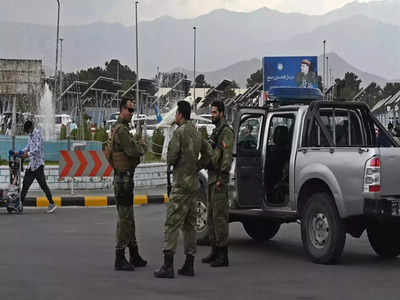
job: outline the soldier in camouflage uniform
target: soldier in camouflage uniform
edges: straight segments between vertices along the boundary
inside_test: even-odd
[[[135,232],[135,225],[133,205],[134,182],[133,179],[135,169],[145,151],[145,144],[138,135],[132,136],[129,131],[129,126],[133,113],[133,102],[126,99],[122,99],[120,105],[120,115],[112,130],[112,165],[114,169],[114,189],[118,218],[116,234],[116,251],[115,270],[122,271],[133,271],[135,267],[141,267],[146,265],[147,261],[143,260],[139,255]],[[130,258],[129,263],[125,257],[125,248],[129,247]]]
[[[154,276],[160,278],[174,278],[173,258],[177,247],[177,241],[180,228],[183,232],[184,242],[184,250],[186,257],[185,263],[182,268],[178,270],[178,274],[188,276],[194,276],[193,262],[196,251],[196,207],[197,195],[199,188],[198,166],[199,160],[199,154],[206,157],[211,150],[207,142],[201,136],[190,119],[191,108],[189,103],[185,101],[179,101],[176,114],[176,122],[179,126],[175,131],[168,147],[167,158],[167,164],[173,166],[173,186],[167,209],[167,213],[164,232],[164,264],[160,269],[154,272]]]
[[[229,223],[229,210],[228,190],[229,174],[232,163],[232,157],[234,138],[234,134],[232,129],[227,123],[224,118],[224,104],[219,101],[214,101],[211,106],[212,121],[216,126],[210,138],[210,144],[214,150],[208,168],[208,217],[207,219],[210,244],[212,248],[210,254],[206,257],[202,259],[202,263],[209,263],[214,267],[228,266],[228,245]]]

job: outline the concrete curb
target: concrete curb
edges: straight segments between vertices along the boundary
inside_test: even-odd
[[[63,196],[61,197],[52,197],[57,206],[76,206],[95,207],[99,207],[110,206],[115,205],[115,196]],[[168,197],[165,193],[164,195],[135,195],[133,200],[133,204],[137,205],[154,204],[163,204],[168,202]],[[47,207],[49,203],[46,197],[27,197],[24,202],[24,206],[31,207]]]

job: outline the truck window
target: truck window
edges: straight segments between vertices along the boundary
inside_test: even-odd
[[[362,134],[360,119],[358,115],[355,111],[347,110],[335,110],[335,140],[336,146],[340,146],[347,147],[355,146],[355,147],[363,145]]]
[[[374,123],[375,138],[375,142],[374,146],[377,147],[383,147],[381,148],[388,147],[397,147],[393,142],[390,137],[390,133],[384,130],[382,130],[378,127],[376,123]]]
[[[293,113],[275,113],[270,120],[268,130],[268,145],[266,151],[266,159],[264,183],[268,203],[277,205],[282,205],[288,201],[289,193],[289,165],[292,141],[294,127],[296,115]]]
[[[363,124],[365,129],[366,139],[366,145],[369,147],[399,147],[398,142],[397,144],[393,137],[377,119],[373,118],[366,114],[363,119]]]
[[[260,147],[261,125],[263,120],[263,115],[248,115],[244,114],[246,115],[242,115],[239,129],[238,146],[239,151],[258,150]]]
[[[277,114],[279,115],[274,115],[271,119],[269,126],[268,135],[268,146],[274,146],[281,143],[285,140],[286,144],[290,145],[291,143],[293,132],[295,120],[295,114]]]
[[[336,147],[356,147],[363,146],[363,134],[360,115],[356,110],[338,109],[322,109],[320,112],[320,117],[323,125],[326,129],[333,142]],[[313,147],[330,147],[327,138],[323,133],[318,123],[314,120],[312,127],[308,146]]]

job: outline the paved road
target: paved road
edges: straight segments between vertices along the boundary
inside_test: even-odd
[[[284,225],[273,241],[260,245],[248,238],[240,224],[231,224],[231,267],[215,269],[196,261],[196,278],[179,277],[172,279],[154,279],[152,273],[161,263],[162,226],[165,212],[164,204],[135,207],[141,253],[149,262],[149,266],[131,273],[113,272],[115,215],[115,208],[59,208],[55,215],[46,215],[44,209],[26,209],[23,216],[8,215],[0,209],[0,299],[86,299],[166,299],[297,299],[301,300],[320,299],[400,299],[399,275],[400,260],[385,262],[376,257],[365,238],[357,239],[348,238],[342,263],[335,266],[322,266],[311,263],[304,256],[297,224]],[[180,266],[183,261],[182,247],[180,243],[175,266]],[[198,257],[204,256],[209,250],[205,247],[198,247]]]
[[[98,189],[84,190],[80,189],[75,191],[71,194],[71,190],[51,190],[53,196],[62,196],[66,197],[73,196],[114,196],[114,192],[113,189]],[[135,195],[163,195],[167,193],[167,187],[163,185],[158,186],[135,186]],[[44,191],[38,190],[29,190],[27,196],[28,197],[38,197],[40,196],[45,197]]]

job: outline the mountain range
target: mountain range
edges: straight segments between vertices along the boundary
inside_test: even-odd
[[[241,87],[245,87],[247,83],[246,79],[253,73],[262,68],[261,60],[254,57],[253,59],[239,62],[217,71],[206,72],[196,71],[197,74],[204,74],[207,82],[214,86],[221,82],[222,79],[227,79],[236,81]],[[358,76],[362,81],[361,85],[365,86],[372,82],[376,83],[383,87],[388,80],[382,77],[366,72],[354,67],[335,53],[332,52],[327,54],[329,66],[334,66],[333,68],[329,67],[332,72],[331,74],[333,79],[338,78],[343,78],[346,72],[352,72],[358,75]],[[181,72],[187,75],[189,79],[193,79],[193,70],[182,68],[174,68],[172,72]],[[323,57],[322,55],[318,57],[318,74],[323,74]]]
[[[275,55],[322,55],[322,41],[327,40],[327,51],[332,53],[330,64],[334,75],[338,76],[349,70],[356,70],[365,83],[372,79],[381,82],[400,77],[400,19],[398,15],[400,0],[386,0],[366,3],[354,2],[323,15],[308,15],[296,13],[284,13],[267,8],[263,8],[247,13],[234,12],[220,9],[193,19],[175,19],[167,16],[139,23],[139,58],[140,76],[150,77],[154,75],[158,66],[163,73],[177,68],[189,70],[193,68],[193,25],[197,26],[196,68],[206,74],[206,80],[212,83],[221,73],[243,85],[247,77],[259,68],[261,57]],[[72,71],[93,66],[101,65],[113,58],[119,59],[122,64],[135,65],[135,39],[134,28],[117,24],[96,23],[88,25],[62,26],[60,30],[63,39],[63,68],[67,71]],[[0,38],[2,42],[0,49],[0,58],[43,58],[46,66],[53,66],[55,61],[56,27],[31,24],[0,22]]]

